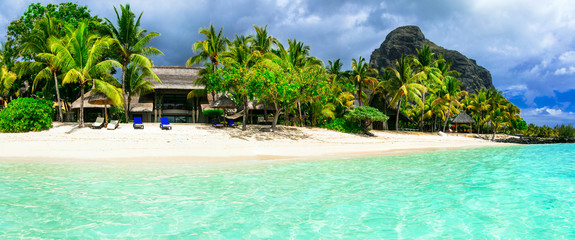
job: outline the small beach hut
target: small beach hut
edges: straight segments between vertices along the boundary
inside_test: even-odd
[[[210,104],[210,107],[213,108],[231,109],[235,109],[238,107],[236,103],[228,97],[224,95],[222,95],[215,101]]]
[[[471,130],[472,128],[473,130],[472,125],[476,123],[474,119],[469,116],[466,112],[462,111],[453,119],[452,123],[455,124],[456,128],[456,133],[459,124],[471,124]]]
[[[107,107],[110,105],[115,104],[114,101],[104,94],[104,93],[92,90],[89,92],[90,94],[87,98],[87,100],[89,104],[98,105],[104,105],[104,109],[105,123],[109,122],[108,121]]]

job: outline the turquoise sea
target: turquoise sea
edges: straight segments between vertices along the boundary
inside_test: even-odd
[[[439,151],[422,154],[319,161],[252,161],[218,164],[143,164],[105,164],[0,163],[0,239],[340,239],[420,239],[436,238],[459,239],[575,239],[575,144],[561,145],[538,145]]]

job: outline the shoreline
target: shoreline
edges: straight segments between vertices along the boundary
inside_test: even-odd
[[[162,130],[154,123],[146,123],[144,130],[134,130],[130,124],[121,124],[117,130],[78,128],[72,123],[55,123],[50,130],[38,132],[18,133],[0,133],[1,148],[0,155],[0,162],[85,163],[127,163],[132,164],[155,163],[186,164],[262,161],[294,161],[325,160],[346,158],[399,155],[422,153],[433,151],[496,146],[510,146],[515,144],[494,142],[472,137],[468,134],[449,134],[443,137],[432,133],[381,131],[372,131],[377,137],[370,137],[344,133],[318,128],[280,126],[276,132],[262,132],[258,129],[267,126],[249,125],[247,131],[243,131],[239,128],[214,128],[207,124],[173,124],[173,130]]]

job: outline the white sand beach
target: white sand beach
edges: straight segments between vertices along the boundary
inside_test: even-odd
[[[318,128],[305,128],[280,126],[277,132],[261,132],[259,129],[265,126],[248,126],[248,131],[243,131],[239,128],[215,128],[207,124],[173,124],[173,130],[160,130],[159,125],[155,123],[146,123],[143,130],[134,130],[130,124],[121,124],[117,130],[78,128],[72,123],[54,123],[54,127],[47,131],[23,133],[0,133],[0,161],[19,161],[128,162],[213,162],[247,160],[290,159],[326,159],[353,156],[368,156],[406,154],[445,149],[470,148],[492,146],[505,146],[510,144],[496,143],[461,134],[450,134],[443,136],[433,133],[420,133],[385,131],[372,131],[377,137],[369,137],[362,135],[342,133]]]

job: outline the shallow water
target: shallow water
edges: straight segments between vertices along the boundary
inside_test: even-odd
[[[151,239],[228,239],[232,238],[315,239],[351,238],[359,239],[396,238],[406,239],[421,238],[575,239],[575,144],[502,147],[433,152],[424,154],[303,162],[249,162],[218,165],[160,165],[130,166],[119,164],[100,165],[80,164],[7,163],[0,164],[0,239],[41,238],[115,239],[120,238]]]

